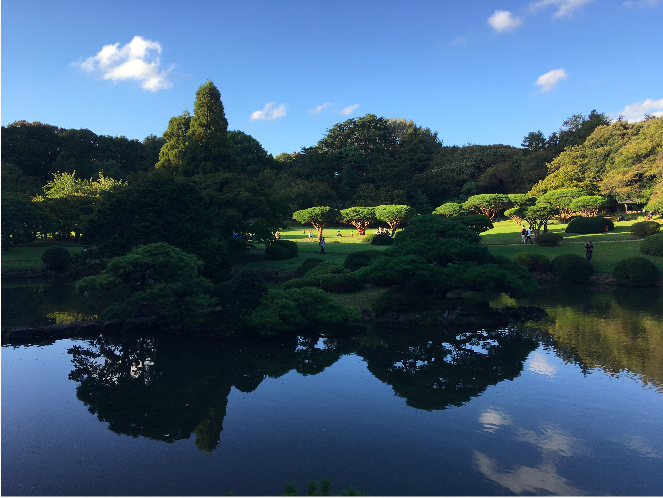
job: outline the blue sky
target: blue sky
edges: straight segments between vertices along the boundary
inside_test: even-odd
[[[149,134],[162,135],[170,117],[192,110],[197,88],[210,78],[220,91],[230,129],[241,130],[258,139],[269,153],[293,152],[315,144],[334,123],[371,113],[389,118],[405,118],[438,132],[445,145],[498,143],[518,146],[527,132],[539,130],[548,135],[573,113],[588,114],[592,109],[637,121],[646,113],[663,116],[663,0],[401,1],[164,1],[59,1],[3,0],[1,6],[1,119],[3,126],[18,120],[39,121],[66,128],[87,128],[100,135],[120,135],[141,140]]]

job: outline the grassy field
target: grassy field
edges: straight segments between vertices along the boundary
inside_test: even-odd
[[[487,245],[492,254],[506,257],[512,259],[523,252],[547,255],[550,259],[563,254],[576,254],[584,257],[584,244],[591,240],[594,246],[592,263],[597,272],[612,273],[617,262],[628,257],[641,256],[651,260],[663,273],[663,257],[648,256],[642,255],[639,251],[641,239],[631,237],[630,226],[638,220],[615,222],[615,230],[610,232],[590,235],[564,233],[567,224],[560,224],[549,225],[549,230],[563,235],[564,239],[561,245],[554,247],[545,247],[521,243],[520,227],[511,220],[494,223],[494,228],[481,234],[482,242]]]
[[[1,262],[2,270],[26,270],[39,269],[44,267],[41,257],[43,252],[49,247],[54,246],[61,246],[66,248],[73,255],[78,254],[83,251],[83,246],[74,242],[68,241],[42,241],[25,244],[6,250],[2,250],[1,255]]]

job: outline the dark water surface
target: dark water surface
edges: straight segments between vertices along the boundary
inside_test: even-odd
[[[549,289],[522,303],[543,306],[551,316],[535,326],[493,331],[462,329],[405,329],[379,325],[346,331],[332,338],[313,336],[262,341],[216,340],[190,337],[118,336],[89,341],[61,340],[49,345],[2,347],[2,495],[221,495],[230,491],[238,495],[275,495],[283,492],[285,481],[296,480],[300,494],[304,494],[307,480],[330,477],[336,493],[351,486],[372,495],[489,495],[520,494],[663,495],[663,297],[652,291],[613,290],[595,291],[570,287]],[[20,305],[3,291],[3,317],[18,317]],[[492,296],[493,303],[510,304],[505,297]],[[16,293],[36,307],[25,290]],[[58,306],[39,305],[53,315]]]

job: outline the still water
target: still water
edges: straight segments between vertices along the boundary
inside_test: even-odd
[[[305,494],[306,480],[331,478],[335,493],[352,486],[370,495],[501,495],[510,494],[609,495],[662,495],[663,487],[663,296],[650,291],[550,288],[519,304],[537,304],[551,315],[535,326],[493,330],[398,328],[378,324],[327,337],[313,335],[266,341],[217,340],[189,337],[120,336],[86,340],[62,340],[46,345],[2,347],[2,494],[23,495],[266,495],[281,494],[287,480],[296,480],[300,494]],[[502,296],[487,296],[496,304],[514,304]],[[12,303],[3,290],[3,314]]]

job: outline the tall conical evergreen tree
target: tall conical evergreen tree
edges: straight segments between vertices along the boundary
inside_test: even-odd
[[[191,118],[187,109],[182,115],[173,117],[169,121],[167,130],[163,133],[163,137],[166,141],[159,153],[159,160],[155,166],[158,170],[169,173],[174,175],[178,173],[182,163],[182,157],[185,145],[186,145],[188,132],[190,128]]]
[[[187,143],[183,150],[180,174],[184,176],[191,176],[197,174],[236,170],[236,163],[231,142],[228,137],[228,125],[221,100],[219,91],[209,79],[205,84],[201,85],[196,93],[194,112],[187,137]]]

